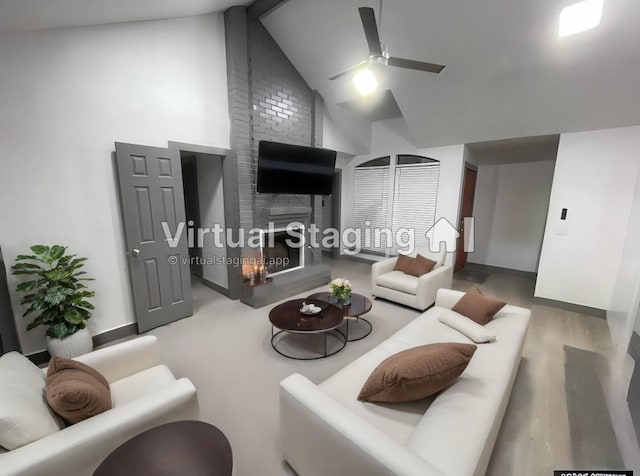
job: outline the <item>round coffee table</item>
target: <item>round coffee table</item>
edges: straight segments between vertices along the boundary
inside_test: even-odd
[[[336,305],[342,308],[344,317],[346,322],[346,331],[345,333],[347,342],[351,342],[363,339],[369,335],[372,331],[372,324],[366,319],[360,316],[369,312],[372,307],[372,301],[365,296],[356,293],[352,293],[349,305]],[[308,298],[309,300],[314,299],[326,302],[331,302],[331,294],[328,292],[313,293]],[[349,328],[354,326],[354,330]],[[352,334],[355,330],[355,336]]]
[[[179,421],[158,426],[142,433],[127,441],[113,451],[100,465],[92,476],[119,476],[142,475],[167,476],[232,476],[233,464],[231,447],[225,435],[215,426],[199,421]]]
[[[285,357],[298,360],[315,360],[324,358],[334,355],[345,347],[347,341],[346,337],[337,327],[341,325],[344,319],[342,309],[325,301],[313,299],[295,299],[276,306],[269,312],[269,319],[272,325],[271,345],[276,352]],[[277,338],[285,334],[324,335],[324,352],[318,356],[308,357],[299,357],[284,352],[277,347],[277,343],[282,339]],[[313,304],[322,308],[320,313],[312,316],[301,313],[302,303]],[[338,340],[339,344],[338,348],[328,352],[327,341],[328,337],[332,337]]]

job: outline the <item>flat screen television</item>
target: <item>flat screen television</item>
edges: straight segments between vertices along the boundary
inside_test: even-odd
[[[332,191],[333,178],[335,169],[336,151],[267,141],[259,141],[259,147],[257,181],[257,191],[261,193],[290,194],[330,195]]]

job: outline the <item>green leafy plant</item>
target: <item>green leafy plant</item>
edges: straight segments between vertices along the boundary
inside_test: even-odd
[[[87,273],[81,270],[87,258],[78,258],[74,255],[65,255],[67,247],[57,245],[51,246],[35,245],[30,248],[33,254],[17,256],[16,263],[12,268],[12,274],[29,276],[30,280],[21,283],[16,287],[16,291],[30,293],[23,297],[21,304],[27,307],[22,317],[35,316],[26,329],[30,330],[41,325],[49,326],[46,333],[49,337],[62,339],[84,329],[94,307],[87,299],[95,295],[83,282],[92,280],[83,276]]]

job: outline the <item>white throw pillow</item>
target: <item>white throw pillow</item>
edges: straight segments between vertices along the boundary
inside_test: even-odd
[[[0,357],[0,445],[10,451],[63,429],[65,424],[52,412],[46,401],[45,392],[46,379],[42,371],[26,357],[16,352],[10,352]]]
[[[438,320],[442,323],[456,330],[469,338],[476,343],[482,343],[491,342],[496,340],[496,336],[487,330],[487,328],[456,312],[449,310],[445,310],[439,315]]]

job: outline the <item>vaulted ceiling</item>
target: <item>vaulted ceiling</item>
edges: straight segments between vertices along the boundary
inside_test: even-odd
[[[558,38],[558,12],[578,0],[545,0],[525,1],[503,0],[387,0],[383,3],[381,38],[393,55],[448,65],[440,75],[377,66],[380,88],[391,90],[407,123],[416,145],[422,147],[464,143],[640,124],[640,30],[636,21],[640,16],[640,2],[636,0],[606,0],[600,27],[570,37]],[[350,127],[350,117],[336,104],[357,98],[349,77],[329,82],[328,77],[366,58],[367,47],[357,11],[358,6],[373,6],[379,19],[377,0],[291,0],[264,17],[263,23],[311,87],[320,91],[327,102],[332,116],[350,135],[355,147],[361,150],[367,143],[365,127]]]
[[[41,30],[68,27],[74,27],[135,21],[164,19],[205,14],[213,12],[221,12],[234,5],[248,5],[253,0],[0,0],[0,33]]]

